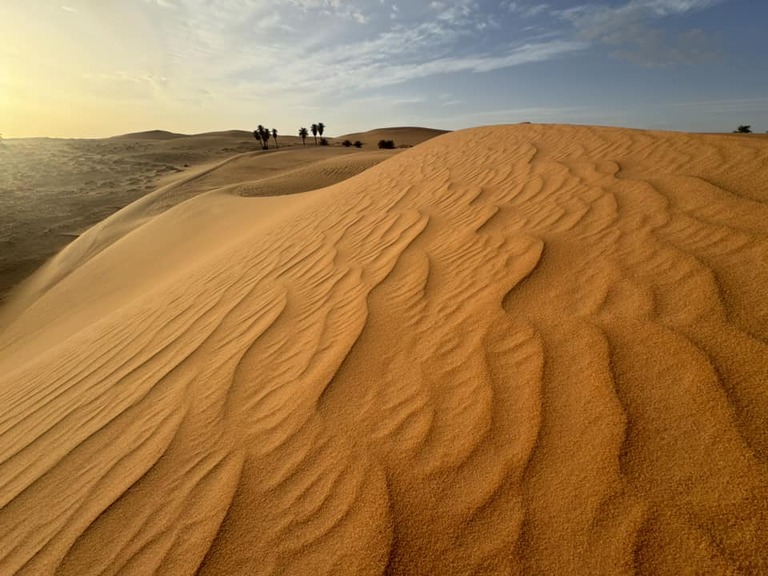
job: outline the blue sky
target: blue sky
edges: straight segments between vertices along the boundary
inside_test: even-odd
[[[322,120],[332,135],[384,126],[418,125],[449,129],[520,121],[594,124],[695,131],[730,131],[740,124],[751,124],[755,130],[768,131],[768,3],[764,0],[438,0],[434,1],[342,0],[1,0],[0,7],[0,129],[5,136],[102,136],[156,128],[188,133],[269,125],[286,134]]]

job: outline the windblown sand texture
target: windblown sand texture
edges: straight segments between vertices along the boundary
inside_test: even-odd
[[[105,139],[69,140],[40,138],[0,141],[0,304],[11,290],[47,260],[84,232],[127,205],[159,188],[152,196],[153,214],[199,193],[229,183],[249,183],[240,193],[251,195],[279,195],[325,187],[345,179],[389,157],[393,153],[377,151],[375,142],[363,150],[328,147],[302,146],[298,136],[279,135],[280,149],[270,139],[270,149],[264,152],[249,132],[229,131],[187,135],[155,130]],[[442,132],[436,130],[393,128],[375,133],[394,134],[408,142],[419,143]],[[145,203],[132,209],[147,216]],[[375,138],[362,133],[366,142]],[[201,172],[205,173],[205,181],[200,183]],[[116,232],[109,221],[105,226]],[[269,180],[261,186],[258,180]]]
[[[13,311],[0,336],[0,574],[88,574],[767,574],[768,565],[768,141],[746,137],[694,135],[583,127],[529,125],[476,129],[441,136],[328,188],[285,197],[243,198],[232,181],[147,218]]]
[[[105,139],[56,139],[38,138],[0,141],[0,304],[11,289],[80,234],[110,215],[156,188],[158,181],[181,172],[192,166],[223,159],[236,153],[255,149],[255,139],[246,132],[236,131],[188,136],[161,131],[152,131]]]

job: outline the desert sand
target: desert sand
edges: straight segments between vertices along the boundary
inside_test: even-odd
[[[375,148],[380,140],[391,140],[399,147],[411,147],[421,143],[427,140],[446,133],[446,131],[419,127],[392,127],[371,130],[366,132],[353,133],[342,136],[335,139],[336,143],[347,139],[352,142],[359,141],[365,145],[363,146]]]
[[[254,179],[245,157],[194,170],[124,209],[82,235],[30,279],[0,313],[0,574],[615,574],[768,574],[768,140],[758,138],[551,125],[523,125],[472,129],[440,136],[377,163],[367,156],[336,157]],[[335,172],[346,180],[310,191],[306,185]]]
[[[161,196],[163,209],[187,197],[179,192],[198,193],[206,188],[201,185],[180,187],[171,195],[168,185],[182,179],[195,179],[199,173],[216,171],[217,182],[249,182],[252,186],[242,193],[275,195],[315,189],[341,181],[388,157],[388,153],[375,150],[378,138],[396,138],[409,145],[420,143],[443,132],[427,129],[390,128],[369,133],[354,134],[366,141],[363,150],[341,148],[340,144],[347,136],[329,140],[336,145],[315,148],[310,137],[308,145],[302,146],[299,136],[278,135],[279,150],[270,140],[270,150],[262,151],[250,133],[237,130],[189,135],[157,130],[101,139],[51,139],[43,138],[0,141],[0,305],[13,288],[74,239],[119,210],[159,188],[164,191],[153,195],[156,207]],[[272,178],[267,187],[256,186],[256,180]],[[333,163],[332,158],[344,157],[357,152],[354,163],[349,157]],[[234,161],[234,165],[224,172],[220,164]],[[284,177],[299,168],[304,171]],[[236,173],[231,169],[235,166],[241,169]]]
[[[105,139],[51,139],[43,138],[0,141],[0,304],[11,289],[80,234],[133,201],[151,192],[166,178],[198,165],[222,160],[238,153],[256,149],[256,142],[248,132],[236,131],[189,136],[160,131],[152,131]]]

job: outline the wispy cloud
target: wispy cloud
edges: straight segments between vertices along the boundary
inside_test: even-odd
[[[510,13],[516,14],[526,18],[532,18],[552,11],[551,6],[547,3],[532,3],[528,1],[518,0],[502,0],[500,7]]]
[[[680,15],[709,8],[721,3],[726,0],[631,0],[619,6],[609,6],[601,4],[585,4],[554,12],[559,17],[574,24],[581,35],[586,38],[617,42],[623,31],[639,24],[645,24],[651,21],[674,15]]]
[[[349,3],[338,0],[287,0],[287,3],[306,12],[315,11],[319,11],[330,16],[352,20],[358,23],[363,24],[368,22],[369,17],[364,10]]]
[[[709,35],[700,29],[694,29],[670,36],[661,30],[649,28],[638,28],[624,40],[628,48],[614,50],[614,54],[627,60],[645,67],[666,66],[677,64],[694,64],[702,62],[719,60],[723,58],[718,45],[720,34]]]
[[[722,113],[745,112],[759,112],[764,113],[768,112],[768,98],[750,98],[746,99],[710,100],[696,101],[676,102],[666,105],[671,108],[680,108],[701,113]]]
[[[557,17],[570,23],[574,26],[579,37],[587,41],[596,42],[616,47],[613,53],[632,62],[646,66],[660,66],[674,64],[687,64],[720,58],[716,43],[717,39],[708,36],[698,29],[670,34],[657,24],[662,20],[672,16],[679,16],[711,8],[728,0],[631,0],[617,6],[600,4],[585,4],[553,12]]]
[[[280,70],[281,84],[289,84],[301,79],[317,86],[319,90],[372,89],[436,75],[464,72],[482,73],[547,60],[582,49],[586,46],[583,42],[554,41],[505,47],[494,53],[478,53],[465,56],[441,55],[443,46],[451,42],[452,33],[442,30],[432,30],[421,28],[404,29],[384,34],[376,40],[347,45],[340,48],[322,51],[295,59]],[[329,76],[333,76],[333,86],[325,85],[324,80]],[[433,52],[426,56],[422,51]]]
[[[369,122],[378,109],[391,121],[425,122],[442,114],[454,114],[455,122],[444,121],[445,127],[498,120],[583,118],[589,111],[535,107],[543,101],[588,104],[595,100],[594,89],[579,88],[584,70],[596,70],[608,54],[642,66],[693,65],[718,59],[720,43],[734,50],[734,38],[718,38],[714,7],[733,0],[426,0],[420,3],[395,0],[147,0],[107,3],[97,0],[61,0],[57,2],[33,2],[26,8],[0,0],[0,27],[5,43],[0,49],[0,65],[6,72],[4,93],[34,94],[42,100],[53,84],[57,93],[45,101],[54,116],[64,99],[87,110],[103,109],[104,122],[112,122],[114,107],[143,114],[153,122],[174,113],[197,126],[210,126],[258,115],[279,127],[310,111],[325,110],[324,117],[335,124]],[[635,93],[617,85],[597,98],[621,97],[623,106]],[[524,109],[504,110],[509,98],[515,98]],[[553,62],[570,59],[583,65],[573,69]],[[658,70],[653,77],[673,78],[674,70]],[[33,13],[36,27],[24,28]],[[744,92],[741,82],[738,98],[755,92]],[[18,96],[19,107],[31,99]]]
[[[510,44],[506,39],[490,42],[485,34],[483,44],[472,39],[485,27],[493,26],[492,15],[481,12],[477,2],[466,0],[431,2],[426,11],[406,22],[392,22],[391,15],[399,9],[380,0],[356,3],[358,16],[349,11],[349,4],[338,0],[290,0],[278,9],[259,0],[244,0],[246,7],[235,10],[198,0],[177,0],[176,8],[182,23],[167,32],[167,42],[172,53],[189,62],[191,53],[194,62],[186,67],[192,77],[216,70],[219,74],[217,78],[204,77],[205,82],[222,80],[234,83],[242,93],[249,93],[256,87],[261,92],[284,92],[295,86],[312,86],[317,93],[348,90],[370,90],[432,76],[463,72],[483,73],[561,57],[587,47],[585,41],[554,38]],[[316,33],[307,34],[307,28],[317,17],[341,16],[367,26],[364,34],[358,34],[352,29],[335,30],[333,42],[326,42],[327,32],[319,25]],[[312,15],[309,23],[302,19],[308,14]],[[271,78],[267,86],[262,82],[265,77]],[[156,3],[171,0],[144,0]]]
[[[112,99],[126,101],[155,100],[169,95],[169,90],[172,86],[168,78],[163,76],[147,73],[133,73],[121,70],[117,70],[109,73],[91,74],[84,74],[83,78],[90,94]]]

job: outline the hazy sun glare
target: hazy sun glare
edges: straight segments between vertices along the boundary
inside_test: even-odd
[[[91,2],[81,2],[78,8],[50,3],[23,3],[12,0],[0,6],[0,36],[4,40],[0,49],[0,131],[7,137],[52,136],[105,136],[113,134],[123,126],[128,130],[141,116],[153,120],[153,114],[139,113],[138,101],[154,98],[152,87],[144,77],[154,78],[146,70],[164,65],[154,49],[157,42],[146,36],[151,27],[138,9]],[[162,111],[162,101],[151,105]]]
[[[262,122],[291,134],[301,126],[322,120],[336,135],[386,125],[422,125],[452,129],[492,123],[557,122],[690,130],[731,130],[740,123],[758,123],[768,109],[768,76],[764,31],[758,24],[768,19],[768,2],[752,2],[748,9],[734,0],[571,0],[401,2],[396,0],[357,0],[350,2],[315,0],[0,0],[0,131],[7,137],[44,136],[99,137],[158,128],[187,133],[252,127]],[[727,8],[729,28],[721,29]]]

